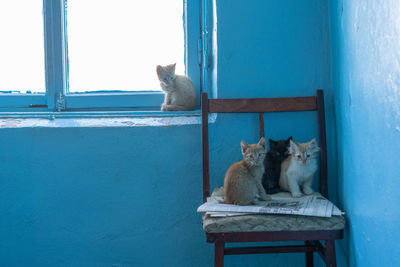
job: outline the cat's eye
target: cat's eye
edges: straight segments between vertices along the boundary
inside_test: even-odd
[[[311,157],[309,156],[311,155],[307,154],[307,158]]]
[[[298,156],[296,157],[300,159],[302,157],[300,155],[296,155]]]

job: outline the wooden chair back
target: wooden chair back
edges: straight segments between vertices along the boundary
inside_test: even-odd
[[[319,191],[324,197],[328,198],[327,175],[327,158],[326,135],[325,120],[324,99],[323,90],[317,90],[316,96],[276,98],[259,98],[237,99],[209,99],[207,93],[201,93],[202,131],[203,171],[203,200],[205,203],[210,193],[209,148],[209,141],[208,118],[209,113],[259,113],[260,133],[260,137],[264,136],[264,113],[273,112],[286,112],[309,111],[316,111],[317,115],[320,153],[319,180]]]

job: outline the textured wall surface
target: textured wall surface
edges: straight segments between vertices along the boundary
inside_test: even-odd
[[[213,259],[213,246],[207,244],[196,209],[202,200],[200,124],[162,126],[80,127],[54,128],[45,127],[0,129],[0,265],[5,266],[211,266]],[[220,97],[262,97],[314,95],[317,88],[326,89],[329,161],[330,177],[334,177],[335,163],[334,151],[335,147],[330,79],[330,52],[328,18],[328,4],[318,0],[290,1],[275,0],[271,1],[256,0],[251,2],[235,0],[231,1],[216,1],[217,31],[213,43],[218,47],[218,58],[213,59],[217,79],[211,83]],[[256,115],[221,115],[210,127],[212,171],[212,186],[221,186],[224,173],[231,163],[240,159],[240,139],[255,143],[258,138],[258,119]],[[306,141],[316,135],[316,115],[308,112],[297,114],[276,114],[266,116],[266,135],[272,138],[286,138],[291,134],[299,141]],[[304,266],[304,254],[282,255],[227,256],[225,266]]]
[[[340,265],[359,266],[400,266],[399,226],[400,218],[399,192],[400,188],[399,158],[400,144],[400,63],[400,2],[395,0],[368,0],[364,1],[350,0],[330,0],[330,13],[332,40],[332,75],[335,111],[337,123],[338,169],[338,200],[347,213],[348,226],[345,240],[339,243],[341,248],[339,251],[346,260]]]

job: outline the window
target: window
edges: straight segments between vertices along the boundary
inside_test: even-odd
[[[0,29],[0,33],[8,42],[0,42],[0,69],[7,79],[0,80],[0,110],[53,110],[59,111],[70,110],[123,110],[153,108],[158,109],[165,96],[160,89],[155,69],[157,64],[164,65],[177,62],[177,73],[184,73],[191,78],[198,91],[200,87],[200,67],[198,61],[197,45],[200,34],[200,0],[191,1],[177,0],[149,0],[143,1],[121,0],[108,1],[90,0],[24,0],[22,6],[20,1],[9,1],[5,4],[0,4],[0,25],[9,25]]]
[[[25,1],[23,10],[19,1],[7,1],[7,4],[0,2],[0,34],[1,38],[0,47],[0,71],[1,75],[0,84],[0,107],[18,106],[28,106],[33,104],[42,105],[46,104],[45,94],[44,49],[42,3],[41,1]]]

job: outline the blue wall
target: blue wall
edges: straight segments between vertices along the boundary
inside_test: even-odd
[[[124,127],[10,128],[0,130],[0,149],[2,153],[0,167],[0,262],[2,266],[134,266],[210,266],[213,260],[213,247],[205,242],[199,215],[195,211],[202,200],[200,125]],[[326,89],[329,162],[330,178],[335,177],[335,130],[333,118],[333,102],[330,77],[330,47],[328,17],[328,4],[319,0],[295,1],[283,0],[265,1],[251,1],[215,1],[217,21],[213,43],[218,54],[213,57],[210,89],[220,97],[266,97],[314,95],[317,88]],[[231,163],[240,159],[240,140],[255,142],[258,138],[257,115],[242,115],[238,118],[222,114],[210,127],[213,186],[222,185],[224,172]],[[316,135],[316,115],[312,113],[295,114],[266,115],[266,137],[283,138],[292,135],[299,141],[306,141]],[[226,266],[303,266],[304,254],[285,255],[226,256]],[[331,179],[333,196],[335,181]]]
[[[400,2],[396,0],[330,0],[330,16],[332,40],[332,75],[334,98],[334,108],[337,126],[338,168],[338,200],[347,212],[347,220],[346,239],[340,245],[339,255],[343,260],[341,265],[358,266],[400,266],[399,246],[400,233],[399,229],[400,219],[399,193],[400,189],[399,161],[400,141],[400,65],[400,31]]]

